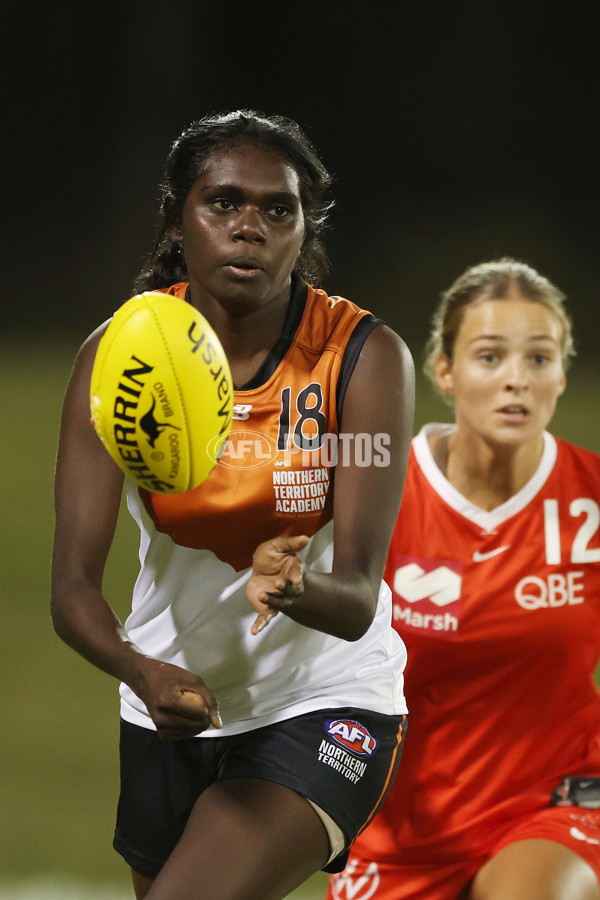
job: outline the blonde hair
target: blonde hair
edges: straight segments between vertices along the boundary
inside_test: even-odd
[[[448,290],[443,293],[439,304],[433,316],[430,336],[426,346],[424,370],[436,388],[435,363],[442,353],[448,360],[452,360],[455,342],[467,308],[472,305],[488,300],[505,298],[509,295],[511,287],[516,286],[526,299],[544,306],[555,314],[562,327],[561,352],[565,371],[575,353],[571,320],[565,308],[565,295],[546,278],[526,264],[505,256],[499,260],[486,262],[470,267],[458,277]]]

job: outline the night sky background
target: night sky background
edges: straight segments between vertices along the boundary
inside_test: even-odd
[[[173,140],[187,124],[207,113],[245,107],[293,117],[304,127],[335,179],[332,195],[335,201],[327,243],[334,265],[325,287],[374,311],[404,336],[418,360],[438,296],[466,266],[508,253],[533,265],[568,293],[581,363],[597,364],[600,271],[598,218],[600,145],[600,5],[595,2],[397,2],[288,4],[141,0],[55,4],[30,8],[5,1],[0,9],[4,46],[2,68],[4,210],[4,274],[3,329],[7,334],[73,335],[77,344],[132,293],[131,285],[153,240],[164,159]]]

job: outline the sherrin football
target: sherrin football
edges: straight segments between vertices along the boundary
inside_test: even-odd
[[[121,469],[141,487],[153,492],[178,493],[193,489],[206,479],[214,467],[231,426],[233,406],[233,385],[227,359],[217,336],[204,317],[185,300],[160,292],[145,292],[131,298],[116,311],[99,343],[90,385],[90,405],[92,422],[104,446]]]

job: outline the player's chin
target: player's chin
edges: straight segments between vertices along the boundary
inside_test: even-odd
[[[264,270],[255,269],[249,270],[237,269],[228,267],[224,267],[219,271],[218,281],[220,290],[234,295],[237,293],[264,291],[267,285],[269,280],[265,274]]]
[[[258,308],[267,303],[280,293],[280,288],[269,276],[264,270],[252,270],[256,273],[250,277],[246,276],[223,274],[218,280],[215,293],[225,305],[233,310],[237,308],[241,310],[246,309],[250,306]]]

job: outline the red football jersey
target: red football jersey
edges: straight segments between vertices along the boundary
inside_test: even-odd
[[[454,857],[463,848],[485,848],[511,820],[548,806],[551,792],[566,774],[600,776],[600,697],[593,680],[600,649],[600,456],[544,434],[545,448],[539,469],[521,491],[497,509],[487,513],[470,503],[447,482],[432,458],[426,435],[428,429],[454,426],[428,426],[413,440],[403,501],[389,553],[385,577],[393,591],[394,624],[407,646],[406,691],[410,723],[398,777],[382,811],[353,848],[357,857],[418,864]]]

